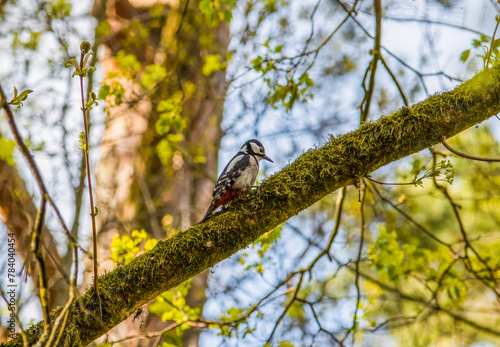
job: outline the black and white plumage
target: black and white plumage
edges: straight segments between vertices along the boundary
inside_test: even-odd
[[[212,193],[213,199],[206,213],[201,222],[206,221],[217,208],[230,202],[243,192],[251,188],[254,184],[259,171],[259,162],[263,159],[273,162],[265,153],[265,150],[261,142],[255,139],[252,139],[245,142],[238,152],[229,162],[224,169],[219,177]]]

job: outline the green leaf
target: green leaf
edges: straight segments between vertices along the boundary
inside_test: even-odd
[[[46,10],[47,16],[52,18],[54,19],[58,19],[60,20],[65,18],[66,17],[70,16],[72,6],[71,2],[70,2],[63,0],[51,0],[45,5],[47,6]]]
[[[225,64],[221,62],[221,56],[219,55],[206,55],[204,58],[204,64],[202,68],[202,72],[204,76],[209,76],[215,71],[219,71],[225,68]]]
[[[261,71],[262,69],[263,62],[263,58],[260,56],[258,56],[258,57],[252,60],[251,62],[253,66],[253,68],[257,71]]]
[[[13,166],[15,166],[15,163],[13,155],[14,150],[15,146],[16,145],[14,140],[8,139],[4,137],[0,137],[0,160],[1,160],[5,161],[8,165]]]
[[[213,9],[211,5],[211,0],[201,0],[199,4],[199,8],[202,13],[206,15],[210,15],[213,13]]]
[[[22,98],[22,100],[25,100],[27,98],[28,94],[32,93],[34,91],[29,89],[27,90],[25,90],[18,96]]]
[[[461,53],[459,60],[464,63],[468,60],[470,53],[470,49],[468,50],[466,50]]]
[[[68,68],[72,66],[74,66],[76,69],[80,69],[80,67],[78,63],[75,58],[71,58],[70,60],[66,62],[64,66]]]
[[[500,45],[500,38],[495,40],[492,43],[492,50],[493,50],[499,47]]]
[[[183,141],[184,137],[184,135],[182,134],[168,134],[167,137],[168,140],[174,143],[177,143]]]
[[[265,234],[256,240],[255,243],[258,244],[262,245],[276,243],[279,238],[281,237],[281,233],[284,225],[284,222],[269,232]]]
[[[99,91],[98,98],[101,100],[105,100],[108,95],[109,97],[111,90],[111,89],[109,85],[102,84],[100,89]]]
[[[121,83],[117,81],[114,81],[110,83],[112,85],[106,84],[101,85],[99,92],[99,99],[104,100],[111,106],[119,106],[125,93],[125,89]],[[109,79],[109,74],[108,77]]]
[[[122,50],[117,53],[115,60],[117,64],[121,69],[126,71],[129,75],[134,75],[138,72],[139,72],[141,68],[141,64],[138,60],[136,56],[131,54],[126,54],[126,52]]]
[[[20,107],[23,105],[22,101],[25,101],[30,93],[31,93],[34,91],[29,89],[25,90],[18,95],[18,91],[16,87],[14,87],[14,95],[13,99],[9,102],[9,104],[14,105],[16,105]]]
[[[100,21],[95,30],[96,36],[96,38],[100,39],[107,36],[111,33],[111,25],[110,25],[108,20],[103,20],[105,21]]]
[[[127,264],[131,262],[139,253],[143,251],[147,251],[145,246],[143,250],[140,245],[145,241],[149,241],[155,239],[149,239],[147,233],[144,229],[132,231],[131,235],[122,235],[124,236],[116,235],[114,236],[111,245],[111,258],[114,262],[119,263]],[[149,248],[156,242],[151,241]]]
[[[174,148],[172,143],[166,139],[162,139],[158,144],[156,147],[156,151],[161,162],[163,166],[168,166],[170,165],[170,161],[176,149],[177,148]]]
[[[228,9],[224,10],[224,21],[229,24],[231,22],[232,16],[232,11]]]
[[[147,65],[142,76],[141,83],[144,88],[148,89],[152,87],[159,82],[163,80],[167,76],[167,72],[165,68],[165,67],[156,64]]]
[[[93,52],[89,52],[91,53],[86,54],[83,61],[83,65],[82,68],[85,68],[87,65],[89,58],[95,54]],[[95,66],[94,69],[95,71]]]

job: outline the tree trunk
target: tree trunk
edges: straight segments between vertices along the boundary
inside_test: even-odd
[[[164,8],[159,27],[149,26],[151,6],[141,5],[134,1],[123,1],[102,2],[96,1],[94,8],[96,14],[102,9],[106,16],[96,15],[101,23],[106,20],[110,25],[112,34],[103,39],[106,49],[106,57],[101,61],[106,74],[120,71],[113,58],[120,51],[136,56],[142,67],[155,63],[166,68],[168,77],[157,85],[155,92],[146,95],[139,82],[121,79],[126,91],[124,99],[128,101],[108,110],[101,147],[101,159],[97,169],[96,195],[99,208],[99,272],[111,271],[115,264],[109,259],[112,237],[116,234],[130,233],[133,229],[145,229],[151,237],[160,239],[172,235],[180,228],[187,228],[201,218],[210,201],[212,189],[217,172],[218,151],[222,134],[220,127],[224,97],[226,92],[225,73],[217,70],[209,76],[202,74],[205,54],[218,55],[224,60],[229,40],[229,32],[227,23],[221,23],[212,28],[207,24],[206,19],[199,11],[197,2],[188,2],[189,8],[185,9],[186,4],[173,2]],[[162,100],[176,99],[184,94],[182,105],[182,119],[186,121],[186,126],[180,132],[183,137],[182,141],[174,142],[168,140],[168,135],[176,132],[158,135],[156,125],[161,113],[156,110]],[[206,285],[206,275],[201,275],[188,296],[188,304],[193,307],[203,305]],[[135,20],[140,20],[143,26],[150,28],[150,36],[136,42],[130,39],[135,33],[130,27]],[[107,337],[111,340],[138,332],[138,323],[130,323],[120,332]],[[186,332],[184,338],[184,346],[197,346],[199,333],[196,328]],[[157,330],[166,325],[155,316],[146,318],[146,330]],[[167,143],[173,153],[170,158],[160,157],[158,147]],[[200,33],[213,36],[213,43],[204,47],[200,39]],[[86,272],[85,287],[92,283],[92,272]],[[197,89],[190,96],[186,91],[188,83]],[[205,158],[203,163],[192,159],[201,155]],[[91,269],[89,258],[85,268]]]

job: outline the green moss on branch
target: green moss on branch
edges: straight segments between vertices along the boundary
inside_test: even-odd
[[[263,234],[339,188],[350,184],[383,166],[437,144],[441,135],[450,137],[485,120],[500,111],[500,66],[479,74],[471,80],[451,91],[433,96],[422,102],[411,107],[404,107],[390,116],[381,118],[375,122],[365,123],[360,129],[338,137],[333,137],[323,146],[309,150],[262,184],[257,193],[232,204],[227,212],[202,224],[193,226],[166,240],[159,241],[153,250],[136,258],[128,265],[118,267],[113,271],[99,278],[99,291],[102,296],[102,317],[100,313],[99,302],[90,289],[80,298],[72,312],[62,343],[66,346],[86,345],[102,335],[128,317],[140,307],[161,293],[225,259],[254,241]],[[33,342],[41,332],[41,322],[27,332]],[[20,336],[4,346],[21,346],[22,342]]]

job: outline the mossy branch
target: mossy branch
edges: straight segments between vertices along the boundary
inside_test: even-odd
[[[433,96],[422,102],[411,107],[405,107],[390,116],[381,118],[376,122],[363,123],[360,129],[339,137],[333,137],[324,145],[307,151],[285,168],[265,181],[256,193],[233,203],[226,212],[204,223],[193,226],[166,240],[161,240],[151,251],[141,255],[125,266],[120,266],[99,278],[99,290],[102,302],[102,317],[98,299],[90,289],[77,300],[61,340],[61,345],[68,346],[86,345],[124,320],[140,307],[160,294],[225,259],[256,240],[260,236],[337,189],[353,184],[378,168],[439,143],[441,136],[450,137],[489,118],[500,111],[500,67],[497,66],[477,75],[472,79],[452,91]],[[39,336],[43,325],[39,323],[26,332],[31,342]],[[22,346],[22,340],[20,336],[4,346]],[[56,316],[60,309],[52,311],[52,317]]]

